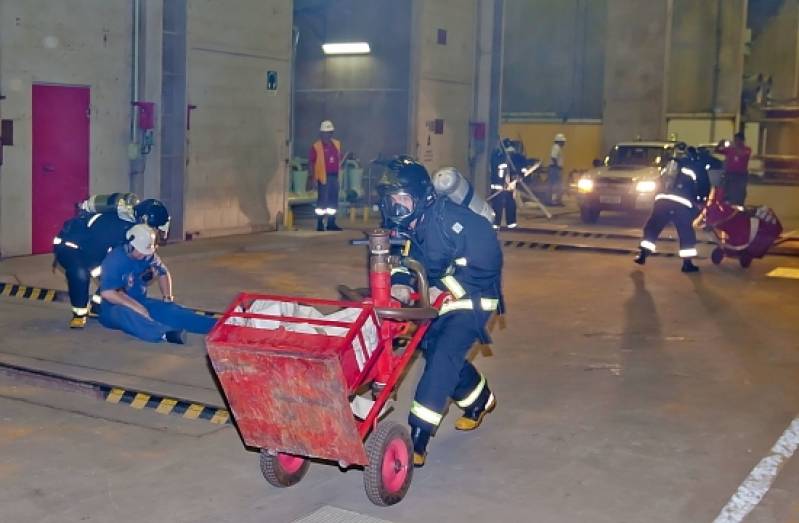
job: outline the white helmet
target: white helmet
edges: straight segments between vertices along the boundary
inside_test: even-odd
[[[566,142],[566,138],[564,134],[560,133],[559,133],[555,135],[554,142]]]
[[[320,128],[320,132],[334,132],[335,128],[331,120],[326,120],[321,122]]]
[[[154,230],[145,224],[137,224],[130,228],[126,233],[126,237],[132,247],[141,254],[148,256],[153,254],[156,249],[156,234]]]

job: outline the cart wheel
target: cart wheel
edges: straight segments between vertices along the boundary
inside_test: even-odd
[[[267,482],[276,487],[288,487],[296,484],[304,477],[308,470],[310,463],[308,459],[302,457],[281,453],[274,455],[270,455],[265,449],[261,449],[260,464],[262,473]]]
[[[750,267],[751,263],[752,263],[753,259],[750,255],[742,252],[739,258],[739,263],[742,268],[746,268]]]
[[[394,422],[382,422],[369,436],[366,443],[366,448],[369,462],[364,471],[364,484],[367,496],[375,505],[386,506],[395,504],[403,499],[410,485],[413,473],[412,454],[412,445],[408,431],[404,426]]]
[[[711,260],[713,264],[718,265],[721,263],[724,258],[724,253],[722,249],[718,247],[715,247],[711,254]]]

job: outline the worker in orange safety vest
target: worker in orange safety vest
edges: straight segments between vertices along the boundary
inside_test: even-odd
[[[317,218],[317,231],[338,231],[342,230],[336,223],[336,217],[339,195],[339,182],[338,177],[341,160],[341,142],[333,138],[335,127],[330,120],[321,121],[319,138],[312,146],[309,153],[309,163],[312,167],[314,178],[317,184],[318,195],[315,211]],[[328,220],[325,226],[325,216]]]

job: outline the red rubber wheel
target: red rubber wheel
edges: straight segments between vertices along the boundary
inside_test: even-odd
[[[753,260],[753,259],[750,255],[742,252],[739,258],[739,263],[742,268],[749,268]]]
[[[265,449],[261,449],[260,464],[262,473],[267,482],[276,487],[288,487],[297,483],[304,477],[308,470],[310,463],[308,459],[302,457],[289,454],[279,453],[275,455],[270,455]]]
[[[721,263],[724,258],[724,251],[720,247],[716,247],[711,253],[711,260],[713,264],[718,265]]]
[[[375,505],[386,506],[395,504],[403,499],[409,488],[413,476],[412,449],[411,439],[407,430],[404,426],[394,422],[383,422],[369,436],[366,443],[367,454],[369,462],[364,471],[364,485],[367,496]]]

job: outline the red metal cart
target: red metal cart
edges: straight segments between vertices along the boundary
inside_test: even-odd
[[[766,207],[754,208],[744,208],[732,205],[724,201],[724,191],[719,187],[715,187],[702,214],[706,226],[710,227],[716,239],[717,247],[711,252],[711,261],[717,265],[721,263],[725,257],[737,258],[741,267],[748,268],[754,259],[759,259],[764,256],[782,233],[782,225],[772,210]]]
[[[208,353],[244,443],[261,451],[261,472],[270,484],[283,488],[295,484],[306,474],[310,458],[336,462],[342,467],[363,466],[366,494],[376,505],[389,505],[399,502],[407,492],[413,473],[411,440],[405,425],[385,420],[379,422],[379,415],[437,311],[427,303],[427,286],[421,266],[411,260],[405,262],[419,277],[420,307],[402,308],[390,296],[389,238],[385,231],[376,231],[370,235],[370,278],[371,296],[360,301],[339,301],[243,293],[233,301],[206,340]],[[252,311],[258,303],[289,311],[304,306],[325,310],[346,311],[348,320],[293,314],[265,314]],[[353,414],[351,399],[371,383],[381,383],[373,404],[362,420]],[[394,340],[411,322],[419,326],[403,349],[396,348]]]

